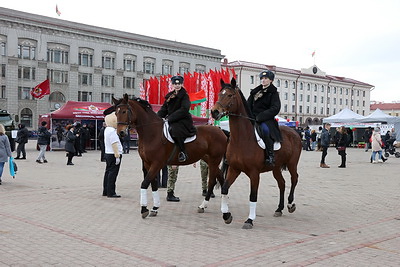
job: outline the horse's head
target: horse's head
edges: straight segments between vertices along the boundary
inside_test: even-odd
[[[221,89],[218,95],[218,101],[216,102],[214,106],[211,110],[212,117],[217,120],[221,119],[223,116],[227,115],[235,110],[236,110],[238,101],[238,89],[236,83],[236,81],[233,77],[230,84],[223,83],[225,82],[221,79],[220,81],[221,85]]]
[[[116,113],[117,119],[117,133],[118,133],[120,137],[124,137],[125,135],[129,134],[129,129],[131,125],[133,126],[135,120],[135,116],[133,113],[129,103],[129,99],[127,94],[124,94],[123,98],[122,98],[118,100],[113,97],[112,100],[116,108],[115,115]]]

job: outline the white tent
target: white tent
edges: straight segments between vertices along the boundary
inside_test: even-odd
[[[359,121],[362,122],[369,122],[382,123],[393,124],[396,132],[396,140],[400,140],[400,119],[399,117],[391,116],[385,113],[378,108],[372,113]]]
[[[346,108],[334,115],[323,119],[323,123],[349,123],[358,122],[365,117],[359,114],[358,114],[347,108]]]

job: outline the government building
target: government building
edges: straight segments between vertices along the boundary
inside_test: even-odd
[[[69,100],[76,101],[111,102],[112,96],[121,97],[124,93],[139,96],[139,85],[152,76],[191,72],[205,72],[211,69],[220,69],[223,57],[220,50],[194,45],[161,39],[83,24],[17,11],[0,7],[0,87],[0,109],[5,109],[14,116],[16,121],[25,124],[28,129],[37,129],[39,115],[54,111]],[[33,98],[30,93],[31,89],[48,78],[50,82],[51,94],[39,99]]]

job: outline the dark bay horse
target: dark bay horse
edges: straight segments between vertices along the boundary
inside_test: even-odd
[[[227,224],[232,221],[232,216],[228,207],[228,190],[242,171],[250,178],[250,209],[249,216],[242,228],[249,229],[253,227],[253,221],[256,216],[256,209],[258,190],[260,177],[260,173],[271,171],[278,184],[280,192],[280,197],[279,204],[274,216],[281,216],[284,208],[284,203],[285,181],[282,175],[282,169],[288,169],[291,176],[291,187],[288,199],[288,211],[291,213],[295,211],[294,194],[298,179],[297,167],[302,148],[300,136],[292,129],[285,126],[279,126],[283,139],[280,150],[275,151],[275,165],[267,167],[264,162],[264,151],[257,143],[253,122],[255,120],[250,117],[247,103],[241,91],[237,88],[235,79],[232,79],[230,84],[225,84],[221,79],[221,84],[222,88],[218,96],[218,100],[212,110],[212,115],[214,119],[219,119],[225,115],[229,115],[230,137],[226,154],[227,161],[229,165],[226,178],[221,190],[222,197],[221,202],[221,210],[223,213],[223,218]]]
[[[227,145],[227,137],[221,129],[215,126],[207,125],[197,126],[197,136],[194,141],[185,144],[188,156],[188,160],[182,163],[179,162],[177,156],[178,154],[175,145],[167,140],[163,134],[163,128],[164,122],[152,109],[151,105],[146,101],[139,98],[129,99],[127,93],[120,100],[112,99],[115,106],[118,126],[117,127],[117,133],[121,136],[126,135],[130,127],[135,128],[138,134],[138,151],[147,173],[141,185],[141,196],[140,201],[142,218],[149,216],[149,210],[147,208],[147,190],[150,184],[152,188],[153,202],[153,207],[150,213],[150,216],[156,216],[160,203],[160,198],[158,192],[158,183],[156,176],[165,165],[187,165],[192,164],[202,159],[207,162],[209,169],[208,191],[204,200],[199,207],[199,212],[204,211],[210,198],[212,191],[218,180],[221,185],[224,182],[219,165],[226,151]]]

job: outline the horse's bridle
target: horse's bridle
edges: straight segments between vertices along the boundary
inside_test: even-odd
[[[246,118],[252,121],[254,121],[256,120],[248,116],[245,116],[241,114],[236,114],[229,111],[228,110],[233,104],[233,99],[236,98],[237,94],[237,92],[235,92],[232,96],[230,102],[228,104],[224,105],[219,101],[216,101],[216,104],[220,105],[225,111],[225,116],[233,116]],[[235,90],[231,88],[229,88],[225,89],[224,87],[223,90]],[[238,89],[237,87],[236,89]]]

